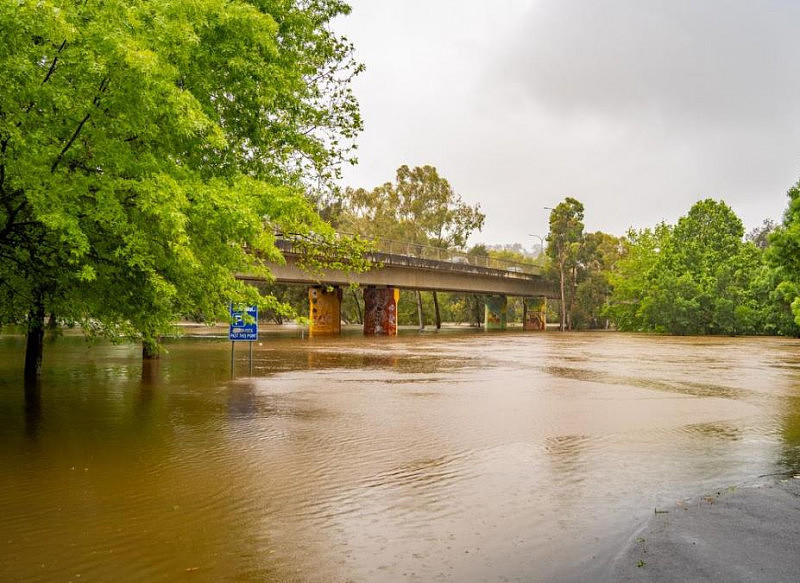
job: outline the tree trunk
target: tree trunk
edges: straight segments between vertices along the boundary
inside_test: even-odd
[[[571,279],[570,284],[571,294],[569,300],[567,311],[566,311],[568,320],[567,321],[569,330],[573,330],[573,324],[572,319],[574,304],[575,299],[577,290],[577,267],[578,266],[574,265],[571,270]]]
[[[419,325],[419,330],[424,330],[425,326],[423,314],[422,300],[421,293],[418,289],[416,292],[417,300],[418,315]]]
[[[561,306],[560,315],[561,313],[559,328],[561,332],[565,331],[566,317],[565,287],[565,281],[564,267],[563,262],[560,266],[560,302]]]
[[[160,359],[149,359],[145,358],[142,363],[141,380],[142,386],[150,386],[156,384],[159,379],[159,373]]]
[[[25,389],[25,436],[32,439],[37,439],[42,415],[40,378],[36,378],[25,382],[24,391]]]
[[[472,294],[472,314],[473,326],[480,327],[482,323],[482,309],[480,296],[476,294]]]
[[[351,287],[351,292],[356,305],[356,308],[358,320],[357,324],[363,325],[364,321],[364,318],[361,306],[361,304],[355,289]]]
[[[147,336],[142,339],[142,358],[146,360],[160,359],[161,349],[160,342],[158,337]]]
[[[26,385],[36,382],[41,373],[43,352],[43,344],[45,325],[45,310],[43,301],[38,300],[37,304],[31,308],[28,316],[26,349],[24,371],[24,381]]]
[[[441,320],[440,311],[437,293],[436,291],[433,291],[433,300],[435,311],[435,324],[437,330],[441,329]]]

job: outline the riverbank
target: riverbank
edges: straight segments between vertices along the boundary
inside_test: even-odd
[[[669,508],[656,508],[650,520],[634,534],[617,557],[612,560],[598,580],[621,582],[669,582],[673,581],[734,582],[796,582],[800,574],[800,475],[772,483],[727,488],[706,494],[690,501],[680,502]]]

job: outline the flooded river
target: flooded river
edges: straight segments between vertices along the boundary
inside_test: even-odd
[[[617,334],[469,333],[465,331],[375,339],[353,334],[331,339],[304,339],[284,334],[265,337],[254,349],[253,374],[249,377],[246,347],[239,345],[236,380],[230,379],[228,341],[189,338],[169,344],[169,355],[143,369],[138,346],[88,346],[79,338],[63,337],[45,346],[45,371],[39,395],[26,398],[21,386],[22,337],[0,337],[0,581],[325,581],[522,581],[577,580],[613,557],[654,509],[714,490],[786,473],[800,473],[800,341],[783,339],[654,337]]]

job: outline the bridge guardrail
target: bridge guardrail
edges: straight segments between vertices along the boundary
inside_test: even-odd
[[[377,261],[394,264],[399,263],[435,269],[441,269],[447,267],[461,271],[490,270],[495,274],[499,271],[510,277],[519,276],[542,275],[542,269],[540,265],[513,261],[495,258],[487,255],[479,255],[471,254],[461,251],[385,239],[371,240],[375,246],[372,253]],[[284,252],[295,252],[291,234],[277,234],[277,246]],[[346,234],[336,234],[340,236],[351,236]],[[405,261],[397,261],[402,257]]]

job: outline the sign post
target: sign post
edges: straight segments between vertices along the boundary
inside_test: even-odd
[[[257,306],[247,306],[230,304],[230,310],[231,322],[229,328],[229,338],[231,341],[231,376],[235,378],[235,342],[240,341],[246,341],[250,343],[249,350],[249,367],[251,377],[252,375],[252,343],[258,340],[258,310]]]

